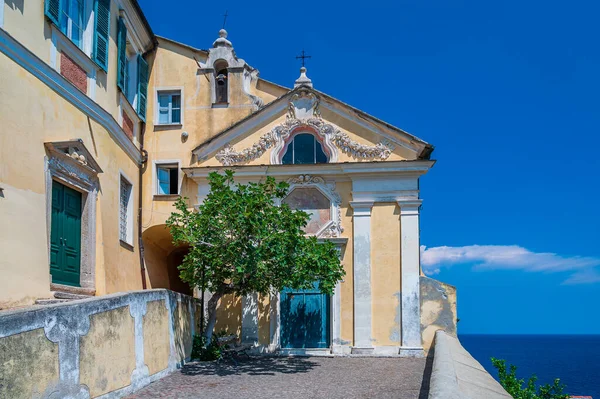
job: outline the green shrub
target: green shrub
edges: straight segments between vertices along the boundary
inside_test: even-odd
[[[223,358],[223,352],[228,349],[228,345],[220,344],[218,338],[226,335],[225,331],[213,335],[210,343],[207,346],[207,339],[205,336],[195,335],[193,339],[193,344],[191,357],[193,360],[210,361],[219,360]]]
[[[535,375],[530,377],[525,384],[525,379],[518,379],[516,375],[517,366],[509,365],[507,370],[506,360],[491,358],[492,364],[498,371],[499,379],[500,383],[509,394],[515,399],[568,399],[570,395],[563,393],[565,386],[560,383],[560,379],[555,379],[553,385],[547,384],[540,386],[536,388],[537,377]]]

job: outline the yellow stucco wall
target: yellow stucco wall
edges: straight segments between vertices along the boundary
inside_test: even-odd
[[[387,345],[400,345],[400,314],[401,292],[400,253],[400,226],[398,206],[394,203],[376,203],[372,210],[371,226],[373,237],[371,249],[371,277],[372,309],[372,336],[374,346]]]
[[[92,398],[130,385],[132,372],[135,368],[135,342],[134,321],[130,314],[129,307],[125,306],[109,311],[95,314],[90,317],[90,328],[88,333],[80,338],[80,383],[88,386]]]
[[[58,345],[48,340],[44,333],[44,329],[40,328],[0,339],[0,398],[19,398],[42,397],[47,388],[54,386],[58,383],[59,375]]]
[[[168,365],[170,350],[170,342],[168,312],[164,300],[147,302],[147,312],[143,319],[143,328],[144,350],[145,362],[149,370],[150,375],[154,374],[165,369]]]
[[[138,289],[142,288],[137,249],[137,229],[134,229],[134,252],[124,248],[119,244],[119,186],[121,173],[128,177],[134,185],[132,201],[137,204],[137,191],[138,169],[135,163],[117,144],[107,131],[45,85],[4,55],[0,55],[0,116],[4,133],[0,136],[0,181],[4,190],[0,212],[0,224],[14,226],[10,230],[4,229],[0,231],[0,274],[6,277],[0,281],[0,308],[29,304],[38,298],[50,297],[50,290],[46,206],[45,142],[50,142],[80,139],[104,171],[99,175],[100,189],[96,206],[96,294]]]
[[[26,47],[45,63],[50,64],[51,59],[52,35],[52,25],[44,15],[44,0],[35,0],[28,2],[12,2],[12,8],[7,1],[5,5],[4,24],[3,29]],[[116,42],[117,34],[117,25],[115,16],[119,15],[120,6],[118,2],[113,0],[111,4],[111,13],[109,47],[109,62],[108,73],[98,68],[96,79],[95,96],[94,100],[113,116],[115,120],[119,120],[119,95],[116,83],[117,75],[117,65],[118,51]],[[57,61],[60,66],[60,56]]]
[[[217,318],[214,332],[225,332],[227,335],[234,334],[241,338],[241,327],[242,305],[241,297],[230,295],[225,295],[220,299],[217,310]],[[209,317],[205,314],[205,318]]]
[[[351,344],[354,338],[354,310],[353,305],[354,301],[353,278],[353,239],[352,234],[353,228],[352,219],[352,208],[348,205],[352,197],[351,193],[352,187],[351,182],[338,182],[336,185],[336,191],[341,195],[341,224],[344,229],[342,236],[348,239],[347,243],[342,249],[341,255],[342,259],[342,263],[346,274],[340,287],[341,301],[341,337],[342,343]]]

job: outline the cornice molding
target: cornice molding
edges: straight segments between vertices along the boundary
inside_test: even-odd
[[[41,81],[58,94],[85,114],[94,120],[107,130],[116,143],[127,153],[129,157],[139,165],[142,159],[140,151],[128,137],[111,114],[75,87],[54,69],[35,55],[4,30],[0,28],[0,51]]]

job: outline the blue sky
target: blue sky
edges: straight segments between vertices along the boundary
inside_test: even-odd
[[[156,34],[200,48],[210,48],[222,24],[224,10],[228,10],[227,30],[238,55],[260,71],[261,77],[289,87],[298,76],[299,62],[294,58],[303,48],[313,57],[307,61],[308,74],[318,89],[420,137],[436,146],[433,156],[439,162],[421,181],[422,221],[423,267],[434,277],[457,286],[461,333],[600,333],[600,318],[594,316],[600,293],[600,156],[600,46],[599,2],[590,1],[563,2],[534,0],[493,2],[476,0],[441,1],[317,2],[230,1],[222,2],[176,1],[171,8],[156,0],[139,0]]]

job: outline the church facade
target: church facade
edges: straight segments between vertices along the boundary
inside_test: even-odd
[[[219,304],[216,330],[234,333],[260,352],[421,356],[429,347],[436,328],[456,332],[456,294],[454,288],[423,276],[420,265],[420,179],[433,165],[433,145],[317,90],[303,66],[297,80],[288,88],[260,78],[258,71],[238,56],[223,29],[209,50],[201,50],[155,35],[135,0],[103,0],[72,2],[81,8],[65,8],[69,0],[40,0],[31,7],[20,8],[0,0],[0,119],[3,127],[0,150],[0,222],[12,228],[0,230],[3,258],[0,262],[0,308],[28,305],[42,298],[94,295],[153,288],[165,288],[199,297],[197,293],[180,280],[177,268],[187,250],[174,246],[165,223],[178,197],[188,197],[190,208],[200,203],[208,193],[208,173],[233,169],[238,182],[257,182],[270,175],[291,185],[285,202],[312,215],[305,232],[337,244],[346,275],[330,297],[315,290],[286,290],[271,296],[224,297]]]

